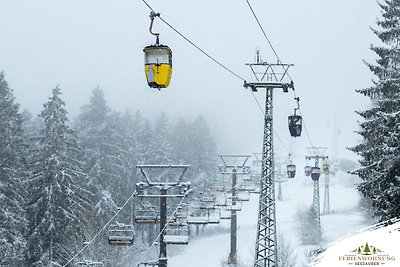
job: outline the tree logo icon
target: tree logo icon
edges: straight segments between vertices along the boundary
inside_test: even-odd
[[[355,249],[351,251],[357,254],[364,255],[372,255],[385,252],[379,249],[374,246],[368,244],[368,242],[365,243],[367,244],[359,246]]]

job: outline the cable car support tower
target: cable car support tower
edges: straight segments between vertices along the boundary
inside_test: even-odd
[[[321,236],[321,227],[320,214],[321,216],[320,209],[320,203],[319,182],[319,174],[318,172],[317,178],[313,179],[314,183],[313,198],[313,216],[315,220],[317,225],[318,235],[319,239]],[[315,165],[314,165],[316,169],[320,170],[319,165],[320,160],[324,161],[328,160],[328,156],[324,156],[324,154],[326,150],[326,148],[322,147],[312,147],[307,149],[309,150],[309,156],[306,156],[306,160],[314,160]]]
[[[266,93],[266,99],[264,117],[264,135],[263,140],[262,163],[261,183],[259,203],[259,209],[256,238],[254,267],[277,267],[276,227],[275,193],[274,176],[274,161],[273,138],[273,89],[281,89],[285,92],[288,92],[289,88],[294,89],[293,81],[288,81],[288,70],[293,64],[282,64],[279,60],[277,64],[272,64],[262,61],[260,55],[259,51],[257,51],[256,58],[256,63],[247,63],[255,77],[255,82],[244,82],[244,88],[250,88],[254,93],[261,89],[265,89]]]

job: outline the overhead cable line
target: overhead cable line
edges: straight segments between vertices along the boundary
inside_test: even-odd
[[[246,81],[245,79],[231,70],[206,52],[190,40],[164,19],[159,15],[158,16],[162,22],[163,20],[163,22],[169,27],[199,51],[210,59],[224,69],[241,80]],[[271,48],[276,56],[278,60],[279,63],[280,61],[279,57],[272,44],[267,36],[258,19],[253,9],[248,1],[249,0],[246,0],[248,4],[264,35],[270,45]],[[289,151],[281,139],[274,130],[274,132],[280,142],[285,150],[289,153]],[[252,92],[252,94],[256,103],[260,109],[264,116],[264,112],[260,104],[256,98],[254,94],[254,92]],[[148,8],[152,11],[156,13],[154,9],[148,4],[146,0],[142,0]]]
[[[230,73],[243,81],[245,81],[245,79],[227,67],[219,61],[206,52],[194,43],[179,31],[169,23],[163,18],[159,15],[160,20],[163,22],[180,36],[194,47],[199,51],[210,59],[224,69]],[[151,11],[155,12],[153,8],[144,0],[142,0]]]
[[[310,136],[305,123],[304,118],[303,120],[304,130],[305,130],[308,140],[312,148],[316,147],[312,144],[312,142]],[[300,109],[299,108],[299,113],[302,117],[303,116]]]
[[[278,61],[278,63],[281,63],[280,57],[279,56],[272,44],[260,22],[254,10],[249,1],[250,0],[246,0],[247,3],[257,23],[261,30],[269,45],[276,57]],[[304,128],[309,142],[312,148],[313,147],[315,146],[313,145],[308,131],[305,123],[303,118],[303,120]],[[296,98],[297,97],[295,92],[293,89],[294,98]],[[299,105],[299,112],[302,117],[302,115],[301,110]],[[288,77],[291,79],[292,79],[289,73],[287,73]]]
[[[276,57],[278,61],[278,63],[281,63],[281,61],[278,55],[271,42],[263,28],[256,14],[249,1],[247,0],[246,1],[253,15],[261,30],[268,43]]]
[[[117,216],[131,200],[136,194],[138,192],[135,190],[132,194],[126,201],[123,205],[106,224],[102,227],[92,239],[88,242],[86,244],[83,248],[79,251],[64,265],[62,266],[64,267],[68,266],[75,258],[91,245],[91,244],[107,227]]]

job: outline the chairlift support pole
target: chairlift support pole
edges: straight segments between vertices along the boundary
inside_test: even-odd
[[[190,184],[186,183],[182,183],[182,178],[189,166],[187,165],[137,165],[136,168],[140,170],[144,177],[146,185],[150,187],[159,189],[159,194],[153,195],[144,195],[147,197],[159,197],[160,221],[160,232],[159,245],[160,247],[158,263],[158,267],[167,267],[167,245],[164,241],[164,229],[167,223],[167,199],[170,197],[184,197],[186,194],[175,194],[177,195],[168,194],[168,189],[179,186],[186,185],[189,189]],[[159,181],[153,179],[157,178],[160,179],[160,177],[152,177],[146,172],[146,168],[147,170],[154,169],[160,169],[164,170],[165,179]],[[173,170],[181,170],[181,172],[174,181],[167,181],[166,171]]]
[[[319,184],[319,180],[315,181],[314,180],[313,199],[313,216],[317,224],[317,228],[319,239],[321,236],[321,224],[320,215],[321,217],[320,208],[320,203]],[[308,148],[309,152],[309,156],[306,156],[306,160],[314,160],[315,162],[315,167],[319,167],[319,161],[322,160],[327,160],[329,156],[324,156],[324,155],[326,148],[322,147],[311,147],[313,148]]]
[[[262,163],[261,188],[259,202],[259,209],[256,240],[255,251],[254,267],[277,267],[276,229],[275,188],[274,181],[274,162],[273,139],[273,89],[283,89],[283,92],[288,92],[289,88],[294,89],[293,81],[286,82],[288,70],[293,64],[283,64],[279,62],[276,64],[272,64],[262,61],[258,50],[257,52],[256,62],[247,64],[256,78],[256,82],[244,82],[244,88],[250,88],[253,92],[257,92],[259,88],[266,90],[266,99],[264,117],[264,135],[263,140]]]
[[[228,262],[230,264],[236,264],[237,262],[237,215],[236,210],[232,209],[231,212],[231,237],[230,252]],[[232,206],[236,205],[237,190],[236,185],[237,187],[237,183],[236,168],[232,168]]]
[[[164,229],[167,222],[167,196],[166,198],[167,193],[167,189],[165,188],[161,188],[160,191],[160,220],[160,232],[161,232],[159,240],[160,245],[159,262],[159,267],[167,267],[167,246],[165,242],[164,241]]]
[[[220,157],[226,169],[225,173],[231,173],[231,183],[232,187],[231,190],[232,202],[232,206],[236,205],[237,195],[237,175],[239,174],[244,174],[245,166],[247,161],[250,157],[250,155],[233,155],[222,154],[218,156]],[[232,265],[236,266],[238,258],[237,253],[237,211],[232,208],[231,211],[231,222],[230,245],[230,251],[228,259],[228,264],[232,264]],[[234,160],[232,161],[240,160],[240,164],[235,163],[229,164],[228,160]],[[244,171],[241,173],[237,172],[238,169],[242,169]]]

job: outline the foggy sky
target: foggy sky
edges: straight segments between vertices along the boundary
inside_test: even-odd
[[[120,111],[140,109],[144,115],[151,118],[165,111],[172,119],[182,117],[191,121],[198,113],[206,117],[217,140],[220,153],[244,153],[261,152],[263,125],[263,117],[250,92],[243,88],[243,82],[208,59],[160,21],[156,19],[153,30],[160,33],[161,43],[169,45],[173,51],[173,74],[170,87],[160,92],[147,86],[143,69],[143,47],[154,43],[154,37],[148,33],[150,10],[140,0],[34,0],[0,0],[0,69],[5,71],[7,80],[21,106],[36,114],[41,110],[56,85],[61,87],[71,119],[78,114],[80,106],[88,103],[91,90],[98,85],[103,90],[110,106]],[[327,146],[332,153],[338,144],[340,157],[355,158],[354,153],[346,151],[345,147],[355,145],[361,138],[352,132],[358,129],[356,110],[361,110],[369,104],[368,99],[356,93],[355,89],[371,86],[373,76],[362,61],[374,62],[375,55],[368,49],[371,43],[380,44],[369,28],[375,26],[376,18],[380,16],[377,1],[355,0],[339,0],[335,1],[313,0],[294,1],[286,0],[275,1],[251,0],[252,4],[264,28],[283,62],[295,64],[290,73],[300,100],[302,112],[313,146]],[[260,48],[263,61],[277,62],[244,0],[195,1],[179,0],[162,1],[148,0],[149,4],[165,19],[200,47],[238,74],[247,79],[251,75],[244,63],[253,62],[256,48]],[[306,134],[295,140],[289,137],[287,118],[295,106],[292,93],[287,95],[277,89],[274,94],[274,127],[286,150],[275,136],[275,147],[279,154],[286,155],[288,151],[302,157],[310,144]],[[341,134],[339,142],[332,142],[332,136],[339,129]],[[255,93],[260,102],[264,105],[264,91]]]

